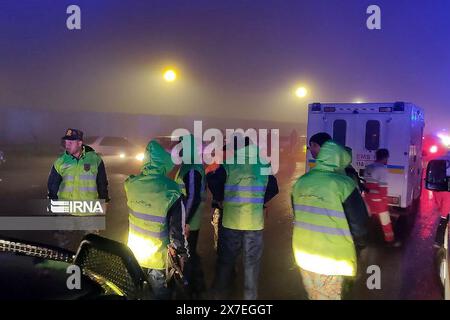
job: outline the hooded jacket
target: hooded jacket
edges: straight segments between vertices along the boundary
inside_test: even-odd
[[[366,225],[368,217],[367,211],[354,181],[345,175],[345,168],[350,164],[351,156],[344,148],[333,141],[328,141],[322,146],[317,159],[316,166],[309,172],[298,179],[293,188],[292,195],[292,202],[294,213],[293,249],[297,264],[303,269],[320,274],[352,276],[356,275],[356,254],[355,245],[364,246],[365,237],[367,233]]]
[[[136,176],[130,176],[125,182],[125,189],[127,197],[127,203],[129,210],[129,232],[128,245],[135,255],[141,266],[151,269],[162,269],[166,268],[167,246],[170,242],[180,255],[186,253],[186,242],[184,236],[184,227],[185,215],[181,192],[177,184],[166,175],[172,170],[173,166],[170,154],[156,141],[151,141],[146,148],[143,165],[140,174]]]

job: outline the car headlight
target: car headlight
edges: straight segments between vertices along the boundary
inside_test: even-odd
[[[144,153],[140,153],[136,155],[136,159],[139,161],[143,161],[145,156],[144,157]]]
[[[126,155],[125,154],[125,153],[121,153],[120,152],[119,157],[123,159],[123,157],[124,159]]]

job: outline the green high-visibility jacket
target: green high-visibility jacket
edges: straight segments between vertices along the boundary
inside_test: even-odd
[[[98,199],[97,185],[96,181],[98,168],[102,161],[99,155],[90,148],[83,146],[83,150],[79,160],[66,152],[61,155],[54,163],[54,167],[57,172],[62,178],[57,195],[59,200],[94,200]]]
[[[226,170],[227,178],[225,183],[223,209],[222,225],[227,228],[235,230],[241,230],[254,231],[264,229],[264,197],[268,181],[268,176],[262,174],[262,168],[266,167],[258,160],[258,148],[254,145],[250,145],[233,152],[234,162],[232,165],[228,158],[223,166]],[[243,159],[239,160],[240,156],[240,151]]]
[[[292,199],[295,218],[292,245],[296,261],[299,267],[318,274],[352,276],[356,275],[356,256],[354,243],[344,209],[343,204],[356,188],[355,183],[345,175],[344,170],[350,162],[350,154],[341,146],[332,141],[328,141],[321,148],[315,167],[309,172],[297,180],[293,187],[292,194]]]
[[[150,269],[165,269],[166,265],[167,249],[169,242],[169,228],[168,213],[173,204],[182,196],[181,192],[176,182],[166,176],[171,170],[173,166],[170,154],[165,151],[162,146],[155,141],[151,141],[148,145],[146,149],[143,168],[140,174],[136,176],[130,176],[125,182],[125,188],[127,199],[127,203],[129,210],[129,230],[128,245],[133,252],[141,266]]]

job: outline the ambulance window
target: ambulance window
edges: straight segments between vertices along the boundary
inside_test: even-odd
[[[365,149],[370,150],[378,150],[379,148],[380,132],[380,122],[376,120],[368,120],[366,124]]]
[[[345,120],[335,120],[333,126],[333,140],[344,146],[346,145],[346,131],[347,125]]]

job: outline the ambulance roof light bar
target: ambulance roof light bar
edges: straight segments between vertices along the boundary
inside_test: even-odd
[[[404,112],[405,108],[405,103],[403,102],[395,102],[394,104],[393,111],[396,112]]]
[[[319,103],[312,103],[311,107],[311,111],[314,112],[321,112],[321,104]]]

